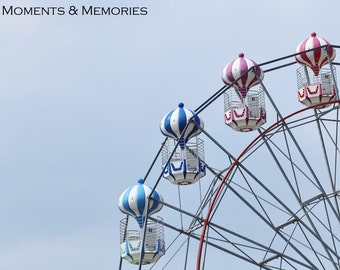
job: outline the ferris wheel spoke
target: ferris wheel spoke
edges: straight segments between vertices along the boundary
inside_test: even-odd
[[[210,228],[215,228],[215,232],[216,230],[216,228],[224,232],[226,232],[232,235],[234,235],[234,237],[237,237],[254,245],[255,243],[255,247],[260,248],[264,250],[266,249],[268,253],[268,251],[265,245],[261,244],[242,236],[223,227],[217,224],[213,223],[210,222],[209,225]],[[179,231],[182,233],[187,234],[194,238],[196,238],[192,232],[186,231],[181,230],[183,229],[176,228],[164,222],[161,223],[165,225],[165,226],[170,227]],[[210,246],[215,246],[212,241],[207,241],[207,244]],[[280,254],[280,256],[283,256],[280,252],[272,250],[270,251],[275,254]],[[189,213],[186,213],[186,211],[185,214],[193,216]],[[180,209],[176,209],[179,211],[184,211]],[[239,256],[238,254],[237,256],[241,258],[240,254]],[[165,205],[166,205],[166,203],[162,203]],[[230,253],[230,251],[228,251],[226,252]],[[210,236],[207,237],[210,239]],[[172,207],[173,209],[173,206],[169,206]],[[224,248],[223,250],[226,251]],[[231,254],[235,255],[234,253]],[[302,254],[301,254],[302,256],[304,255]],[[252,260],[253,262],[255,261],[253,260]]]
[[[329,234],[330,242],[332,243],[332,247],[335,254],[338,254],[337,245],[339,243],[340,243],[339,239],[336,235],[332,225],[331,218],[330,214],[329,216],[329,211],[325,202],[324,200],[323,203],[324,211],[327,217],[326,222],[327,220],[327,224],[324,223],[317,215],[313,214],[314,216],[324,228],[327,232],[328,236]],[[340,257],[337,257],[337,264],[340,265],[339,262]]]
[[[324,207],[324,208],[328,218],[327,219],[328,225],[327,229],[329,229],[329,233],[333,246],[334,251],[338,254],[337,244],[340,242],[338,237],[336,237],[330,218],[328,214],[328,210],[325,204]],[[337,264],[340,265],[340,258],[337,258]]]
[[[213,237],[209,236],[209,230],[207,234],[209,239],[211,239],[222,242],[229,245],[236,250],[237,253],[241,255],[239,256],[253,262],[253,264],[258,264],[258,262],[253,258],[245,251],[241,248],[248,248],[263,251],[269,252],[267,248],[266,247],[262,247],[258,244],[254,245],[254,243],[252,243],[253,245],[243,243],[239,243],[234,240],[233,241],[229,239],[213,226],[211,224],[208,229],[214,232],[215,232],[218,237]],[[247,239],[242,239],[245,240]]]
[[[310,216],[309,211],[305,210],[305,207],[302,207],[303,210],[308,221],[311,226],[311,230],[315,233],[314,236],[318,238],[322,244],[327,254],[329,259],[332,260],[333,265],[336,265],[332,258],[331,254],[328,252],[333,252],[331,253],[336,254],[325,242],[321,241],[320,237],[320,233],[315,224],[313,220]],[[300,204],[302,203],[301,198],[301,196],[297,196],[295,195],[296,198],[298,198]],[[315,179],[317,179],[314,170],[311,171]],[[331,209],[334,211],[333,205],[331,204],[329,200],[327,200],[330,205],[331,205]],[[303,154],[303,159],[307,162],[307,160],[305,156]],[[321,186],[323,193],[324,191],[321,185],[319,184],[320,182],[318,181],[318,186]],[[312,167],[307,163],[307,167],[310,168]],[[293,141],[296,142],[295,138]],[[300,153],[303,153],[300,151],[299,149]],[[276,160],[275,156],[274,159]],[[295,175],[294,178],[296,179]],[[287,179],[289,178],[284,177]],[[288,181],[287,181],[288,183],[290,182]]]
[[[307,175],[307,174],[291,157],[287,154],[272,140],[266,136],[263,137],[265,137],[267,142],[269,143],[272,148],[274,147],[278,153],[280,153],[289,163],[292,167],[292,170],[296,170],[304,176],[314,187],[318,188],[316,184],[317,183],[314,183],[311,177]],[[295,184],[299,185],[298,184],[298,181],[297,183],[296,178],[295,176]],[[298,193],[299,193],[298,189],[297,192]]]
[[[290,242],[289,239],[285,238],[284,235],[279,232],[279,228],[275,228],[269,218],[267,214],[262,215],[261,213],[257,211],[257,209],[244,198],[245,197],[241,195],[230,186],[229,185],[229,190],[230,190],[235,194],[237,195],[240,200],[241,200],[254,212],[273,230],[273,232],[280,234],[280,235],[284,240],[289,245],[294,249],[295,249],[298,254],[299,252],[302,258],[303,256],[305,260],[310,264],[312,263],[301,253],[300,252],[297,247],[294,247],[293,243]],[[265,213],[264,207],[261,207],[263,210]],[[282,226],[281,229],[285,227],[283,226]],[[212,226],[210,222],[210,227]],[[254,193],[250,191],[250,193]]]
[[[286,233],[283,231],[281,232],[287,235],[288,238],[289,236],[290,241],[294,241],[296,243],[313,252],[313,253],[321,265],[322,264],[323,264],[321,260],[320,261],[320,257],[327,258],[326,256],[319,252],[314,249],[312,244],[309,240],[306,233],[299,223],[296,223],[293,230],[291,234]],[[306,242],[304,242],[295,237],[294,238],[294,234],[298,229],[298,228],[300,229],[305,238]]]
[[[284,133],[285,137],[286,147],[287,147],[288,157],[292,172],[293,177],[295,181],[296,189],[293,186],[290,179],[287,175],[285,171],[282,167],[277,157],[274,153],[271,147],[270,148],[267,142],[266,141],[266,145],[277,165],[281,174],[282,174],[291,191],[294,195],[299,204],[299,205],[303,205],[301,195],[299,191],[299,183],[298,183],[295,171],[293,164],[289,146],[287,142],[286,133]],[[302,209],[311,227],[310,228],[314,233],[316,237],[318,237],[319,233],[313,221],[309,216],[309,212],[304,209],[306,208],[302,207]],[[310,164],[309,166],[308,164],[308,168],[311,168]],[[313,170],[313,175],[315,175],[314,171]],[[289,135],[293,136],[292,135],[291,132]],[[304,160],[306,160],[305,157]]]
[[[325,258],[332,263],[335,267],[336,270],[339,265],[339,264],[335,262],[334,257],[334,255],[337,261],[339,260],[339,256],[337,254],[336,249],[334,249],[334,245],[333,246],[333,248],[324,240],[320,238],[320,239],[317,240],[322,243],[325,249],[326,254],[321,253],[320,249],[319,252],[314,246],[311,241],[311,238],[307,236],[308,234],[309,233],[301,228],[301,232],[302,231],[309,246],[309,249],[311,249],[320,262],[321,263],[323,262],[318,258],[322,257]],[[307,208],[307,210],[315,220],[318,224],[319,225],[323,227],[325,231],[331,232],[324,222],[321,221],[313,212],[313,207],[311,208]],[[330,235],[330,243],[334,244],[334,235]],[[305,247],[308,247],[306,244]],[[316,205],[315,203],[314,208]]]
[[[260,218],[272,229],[274,233],[278,235],[292,248],[308,263],[312,266],[313,266],[312,262],[302,253],[300,251],[289,239],[290,238],[285,237],[285,235],[280,231],[282,230],[286,227],[285,226],[277,227],[275,227],[273,223],[268,219],[268,215],[265,211],[265,215],[261,214],[256,208],[256,207],[251,204],[243,198],[243,196],[239,194],[234,190],[233,192],[249,207],[252,211],[256,213],[256,215]],[[232,189],[231,186],[230,189]]]
[[[323,186],[322,187],[321,183],[316,175],[317,174],[310,168],[312,168],[308,162],[305,156],[303,154],[303,158],[306,162],[308,169],[311,169],[310,171],[311,171],[313,177],[316,181],[315,182],[323,193],[325,192]],[[337,149],[338,149],[337,145],[336,147],[334,147],[336,153],[334,154],[336,155],[335,159],[337,160],[338,153]],[[333,211],[338,215],[337,213],[340,211],[338,211],[338,207],[336,207],[337,209],[336,209],[332,206]],[[329,169],[330,172],[330,166],[331,165],[327,166]],[[325,153],[325,157],[327,158],[327,156]],[[291,160],[290,156],[289,158],[288,156],[289,160]],[[334,173],[336,173],[336,170],[334,170]],[[336,166],[336,163],[333,165]],[[293,161],[291,161],[292,163],[293,165]],[[338,125],[338,123],[335,124]],[[321,141],[324,142],[324,140]],[[329,164],[329,162],[326,163]],[[293,169],[295,166],[294,164],[294,166]],[[338,134],[338,131],[337,132]],[[334,191],[334,188],[333,189]]]
[[[210,170],[213,174],[213,179],[210,184],[207,188],[204,196],[203,197],[199,206],[196,213],[197,217],[199,215],[203,217],[203,212],[209,205],[213,196],[217,184],[219,180],[222,180],[223,176],[223,174],[227,169],[219,171],[214,170]],[[207,165],[208,167],[210,166],[208,165]]]
[[[321,141],[323,146],[324,154],[328,171],[331,179],[332,184],[332,188],[335,193],[336,189],[336,185],[337,165],[339,152],[338,141],[338,127],[339,121],[335,121],[336,128],[334,132],[336,133],[335,138],[330,134],[331,132],[324,122],[328,120],[322,120],[321,122],[318,116],[317,121],[319,124],[320,122],[319,129],[320,127],[320,132],[324,131],[333,146],[334,155],[334,159],[333,166],[329,160],[328,156],[331,154],[327,153],[333,149],[328,149],[328,152],[325,147],[325,143],[324,134],[323,136],[321,132]],[[339,216],[339,211],[338,202],[339,201],[335,200],[335,210],[336,216]],[[298,168],[294,162],[294,167],[298,169],[301,173],[303,173],[305,177],[311,181],[311,178],[306,175],[302,170]],[[332,176],[331,170],[333,167],[333,175],[335,176]],[[272,142],[271,143],[272,145],[276,145]],[[337,108],[337,115],[339,113]],[[322,131],[321,127],[324,127]],[[278,150],[279,148],[275,146]],[[283,151],[281,152],[285,155]],[[292,163],[295,161],[291,161]]]
[[[334,146],[333,152],[334,158],[334,162],[333,166],[329,165],[329,171],[333,170],[333,174],[331,174],[332,186],[334,192],[336,189],[336,182],[337,168],[336,166],[338,162],[338,157],[340,152],[339,145],[339,107],[336,107],[336,116],[334,121],[334,119],[325,118],[325,119],[321,118],[320,124],[322,125],[324,131],[321,135],[322,137],[323,133],[326,133],[325,134],[331,143],[332,146]],[[333,130],[331,130],[327,127],[327,123],[333,123],[334,125]],[[326,155],[328,151],[327,151],[324,143],[325,155]],[[330,134],[334,133],[334,135]],[[321,131],[321,126],[320,129]],[[323,142],[325,141],[324,139]]]
[[[336,128],[335,144],[334,159],[335,160],[334,165],[334,176],[333,191],[336,191],[337,181],[337,165],[339,161],[339,159],[338,161],[340,151],[339,146],[339,116],[340,118],[339,107],[336,112],[337,113],[336,118]],[[338,213],[340,214],[339,206],[338,203],[337,204]],[[337,202],[339,201],[335,201]]]
[[[337,172],[337,167],[339,152],[339,145],[338,141],[339,139],[339,121],[335,121],[335,131],[330,131],[326,124],[324,120],[322,121],[318,120],[317,122],[320,136],[320,139],[322,143],[323,152],[325,161],[325,165],[327,169],[330,182],[331,186],[333,192],[336,192],[336,188],[337,184],[336,180]],[[334,199],[334,204],[335,212],[338,217],[339,222],[340,220],[340,213],[338,200]],[[326,147],[325,136],[329,140],[331,145],[333,146],[333,149],[327,149]],[[336,111],[336,119],[339,120],[339,108]],[[335,133],[334,137],[330,133]],[[334,158],[331,162],[330,158]],[[333,157],[331,156],[333,151]]]
[[[251,262],[256,265],[263,267],[265,269],[271,269],[275,266],[270,266],[269,262],[278,258],[284,259],[285,261],[297,264],[306,268],[307,269],[314,269],[315,266],[301,253],[301,258],[299,259],[291,257],[281,251],[276,250],[267,245],[262,244],[244,236],[242,236],[235,232],[227,231],[230,235],[229,237],[222,234],[221,231],[226,234],[226,230],[220,230],[222,228],[213,223],[209,223],[209,229],[215,231],[219,238],[214,237],[207,234],[207,238],[212,241],[214,240],[221,243],[227,244],[226,248],[227,252],[242,259],[246,261]],[[255,250],[260,251],[264,255],[262,260],[258,260],[250,256],[249,250]],[[294,247],[294,243],[291,243],[287,240],[286,243],[292,247]],[[305,259],[305,263],[302,262],[301,259]],[[291,236],[287,235],[287,239],[290,237]],[[278,236],[280,233],[278,231]]]
[[[260,83],[265,92],[278,115],[279,119],[283,119],[285,121],[280,121],[283,126],[283,130],[287,132],[289,136],[292,140],[295,147],[297,149],[301,156],[304,162],[307,166],[309,170],[312,174],[314,180],[317,184],[320,189],[324,192],[323,187],[320,183],[314,171],[308,161],[299,145],[294,136],[291,130],[288,126],[286,122],[283,118],[282,115],[279,110],[271,96],[264,85],[262,81]]]
[[[319,119],[316,120],[318,121],[316,121],[319,133],[321,143],[326,166],[330,182],[334,192],[335,190],[334,183],[334,179],[331,170],[332,170],[331,168],[330,161],[328,157],[327,150],[325,144],[325,139],[322,130],[322,128],[323,127],[325,131],[326,134],[330,135],[330,133],[328,129],[325,124],[324,122]],[[331,137],[332,143],[336,143]],[[321,124],[323,126],[321,128]]]
[[[319,235],[318,230],[317,230],[315,225],[313,225],[313,220],[312,222],[311,218],[307,218],[309,219],[309,223],[311,224],[311,228],[304,223],[302,222],[300,223],[304,226],[303,227],[307,228],[307,231],[311,232],[313,236],[319,239]],[[325,246],[326,253],[328,253],[328,250],[332,250],[326,245]],[[302,203],[301,196],[299,200],[298,200],[301,205]],[[305,216],[308,216],[308,211],[307,213],[305,209]],[[293,164],[292,167],[296,166],[296,164],[292,163]],[[332,258],[332,255],[331,257],[329,253],[328,256],[328,257]],[[297,218],[295,218],[295,220],[300,220]],[[292,217],[294,217],[294,214],[292,214]],[[239,164],[238,166],[240,166]],[[229,188],[230,190],[230,187]]]
[[[273,229],[274,224],[271,219],[264,206],[261,199],[256,193],[252,187],[252,184],[248,180],[245,174],[242,170],[240,170],[240,174],[244,181],[247,187],[244,189],[248,190],[249,194],[254,198],[261,211],[264,214],[261,214],[262,218],[263,219],[267,221],[271,228],[272,227]],[[244,196],[240,195],[234,188],[230,187],[230,188],[232,192],[243,200]],[[233,183],[236,182],[238,181],[233,181]],[[248,205],[252,205],[254,204],[250,204]],[[254,209],[256,209],[255,206]]]

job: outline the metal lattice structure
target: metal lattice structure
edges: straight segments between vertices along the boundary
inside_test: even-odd
[[[284,107],[281,99],[277,100],[265,83],[266,78],[260,84],[261,91],[254,96],[256,101],[261,100],[263,108],[265,96],[267,114],[271,113],[270,121],[256,130],[248,133],[235,131],[225,126],[229,141],[222,141],[207,128],[203,128],[200,137],[213,154],[209,156],[206,148],[205,159],[200,159],[206,170],[206,176],[197,182],[187,186],[173,185],[163,177],[166,164],[177,155],[178,144],[169,149],[165,140],[147,172],[145,179],[153,187],[176,195],[164,199],[163,208],[160,213],[165,219],[159,221],[165,229],[166,255],[162,257],[153,265],[143,266],[141,262],[138,268],[155,269],[212,269],[223,266],[224,269],[289,269],[340,269],[340,185],[339,180],[340,144],[339,131],[340,103],[338,91],[336,70],[337,62],[330,62],[317,76],[308,72],[304,66],[296,70],[298,89],[290,89],[296,92],[295,110],[283,113],[280,107]],[[321,83],[326,90],[326,85],[334,97],[316,104],[302,105],[297,93],[303,86]],[[204,110],[210,106],[217,106],[216,100],[224,96],[225,111],[237,103],[232,95],[233,84],[221,88],[197,108],[195,112],[204,118]],[[258,65],[265,69],[266,77],[296,65],[295,53]],[[191,157],[197,157],[198,151],[189,151]],[[239,148],[232,146],[237,140]],[[151,179],[152,173],[159,176]],[[157,221],[152,217],[147,218],[152,221]],[[333,44],[331,48],[340,48]],[[161,162],[163,170],[159,170]]]

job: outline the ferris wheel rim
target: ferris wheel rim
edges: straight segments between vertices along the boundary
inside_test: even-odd
[[[222,189],[231,173],[242,158],[256,142],[269,132],[276,128],[280,124],[284,123],[286,120],[303,112],[318,108],[319,106],[323,106],[340,104],[340,99],[325,102],[311,106],[303,108],[292,113],[280,119],[259,133],[242,151],[234,160],[226,172],[225,176],[221,180],[219,185],[216,189],[212,197],[211,203],[208,208],[206,216],[203,220],[203,225],[198,248],[196,266],[196,270],[201,270],[201,263],[202,259],[203,245],[206,235],[207,228],[210,221],[210,217],[216,205],[216,202],[222,190]]]

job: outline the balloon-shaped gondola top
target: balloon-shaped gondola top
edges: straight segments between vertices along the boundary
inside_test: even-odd
[[[163,202],[163,199],[159,193],[155,189],[153,192],[151,197],[155,199],[149,201],[149,212],[148,209],[148,202],[152,189],[152,188],[147,185],[143,184],[143,179],[139,179],[137,184],[125,190],[121,195],[118,202],[120,210],[125,213],[134,217],[137,221],[140,227],[142,228],[144,223],[145,218],[147,214],[151,215],[161,210],[163,205],[159,202]]]
[[[320,71],[321,67],[328,63],[329,60],[332,61],[335,59],[336,54],[335,50],[331,47],[329,42],[322,38],[317,37],[315,32],[312,32],[310,38],[306,39],[300,43],[296,49],[296,53],[300,53],[295,56],[296,61],[301,64],[310,67],[316,76],[318,76]],[[329,59],[328,57],[329,54]]]
[[[173,138],[176,140],[180,140],[180,145],[182,149],[191,137],[197,136],[202,131],[199,129],[204,127],[204,124],[201,118],[194,112],[190,110],[185,108],[183,103],[179,103],[178,108],[171,111],[162,118],[160,125],[160,129],[163,135]],[[183,136],[180,135],[184,132]],[[186,128],[187,124],[189,126]]]
[[[264,74],[262,70],[254,61],[244,57],[244,53],[239,53],[239,57],[228,63],[225,67],[222,72],[222,79],[225,84],[230,85],[234,83],[234,87],[238,90],[243,98],[245,98],[249,89],[254,86],[258,84],[263,80]],[[250,71],[252,68],[254,72]]]

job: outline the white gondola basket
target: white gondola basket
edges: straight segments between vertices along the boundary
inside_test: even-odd
[[[319,74],[315,75],[312,70],[304,66],[302,66],[297,69],[297,76],[298,98],[299,102],[300,102],[308,107],[327,102],[332,101],[336,99],[336,81],[333,80],[333,74],[336,79],[336,69],[333,65],[332,70],[330,68],[326,67],[321,68]],[[316,108],[322,108],[327,107],[330,105],[321,105]]]
[[[200,178],[204,177],[206,173],[206,169],[204,161],[204,141],[197,137],[195,137],[190,141],[186,143],[184,148],[177,147],[173,155],[171,155],[174,150],[176,142],[172,139],[168,139],[162,150],[162,169],[164,169],[163,177],[169,180],[171,183],[179,185],[185,185],[194,183],[200,180]]]
[[[142,265],[153,263],[159,260],[159,258],[165,254],[164,226],[160,223],[164,220],[159,216],[155,222],[149,219],[146,228],[144,246],[144,250],[142,247],[144,231],[132,217],[129,216],[121,220],[120,225],[120,247],[121,257],[126,260],[132,264],[139,264],[142,255]]]
[[[265,103],[264,92],[261,86],[257,90],[253,89],[249,90],[245,98],[243,98],[235,88],[231,88],[224,93],[224,114],[225,124],[237,131],[244,131],[242,132],[252,131],[257,129],[266,122],[266,116]]]

